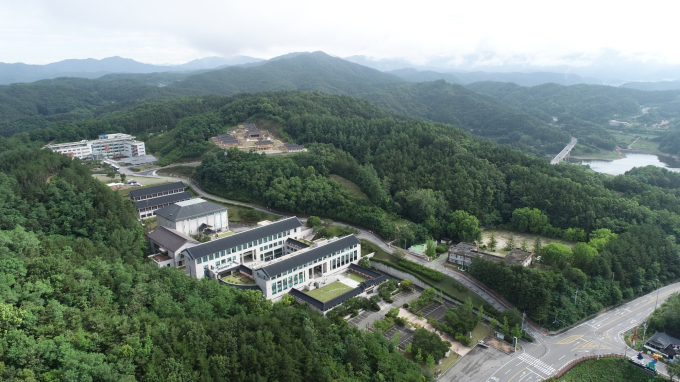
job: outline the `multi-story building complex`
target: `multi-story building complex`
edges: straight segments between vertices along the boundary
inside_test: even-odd
[[[52,144],[45,146],[55,152],[68,156],[72,158],[87,159],[91,159],[92,157],[91,148],[87,140],[81,140],[83,141],[57,144]]]
[[[176,203],[192,199],[191,193],[185,192],[180,192],[158,197],[142,200],[135,202],[135,206],[137,210],[139,219],[143,219],[150,218],[156,215],[156,211],[170,206]]]
[[[126,157],[146,156],[145,145],[142,141],[135,141],[135,137],[127,134],[115,133],[116,134],[100,135],[98,140],[85,141],[46,145],[47,148],[59,153],[82,159],[116,159]]]
[[[164,227],[172,229],[187,235],[203,233],[206,229],[212,233],[224,231],[229,231],[227,208],[216,203],[199,198],[194,199],[177,202],[166,207],[155,211],[158,225]]]
[[[131,202],[134,203],[138,201],[143,200],[159,197],[167,195],[180,193],[185,191],[187,186],[182,182],[177,182],[168,184],[145,188],[142,189],[132,190],[126,195],[130,197]]]

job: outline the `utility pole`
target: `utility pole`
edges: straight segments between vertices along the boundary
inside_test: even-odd
[[[522,314],[522,332],[524,332],[524,325],[525,317],[526,313],[524,311]]]
[[[655,306],[655,310],[657,309],[658,305],[658,301],[660,289],[658,289],[657,292],[656,302]]]
[[[576,288],[575,295],[575,303],[576,305],[578,291]]]
[[[648,322],[644,321],[643,322],[644,329],[643,334],[642,347],[644,347],[646,334],[647,324],[647,323]]]
[[[614,273],[613,271],[612,273],[612,285],[613,283],[615,274]]]

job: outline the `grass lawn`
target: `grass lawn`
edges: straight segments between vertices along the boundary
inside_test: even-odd
[[[306,292],[309,295],[319,300],[320,301],[325,302],[330,300],[341,295],[346,292],[354,289],[338,281],[326,285],[321,288]]]
[[[157,168],[159,166],[156,164],[149,164],[151,165],[132,167],[129,169],[135,172]]]
[[[483,251],[501,256],[505,256],[508,252],[502,250],[506,243],[510,234],[514,234],[514,239],[517,247],[521,247],[522,240],[526,240],[529,252],[533,250],[533,243],[536,238],[540,236],[543,247],[544,246],[551,242],[555,242],[564,244],[570,248],[576,243],[569,242],[562,240],[544,237],[539,235],[498,230],[488,230],[483,232],[482,237],[482,241],[485,245],[488,243],[492,232],[497,242],[497,247],[495,251],[491,251],[487,249]]]
[[[476,344],[479,340],[481,340],[488,335],[493,333],[494,331],[492,328],[480,322],[478,322],[472,332],[472,345]]]
[[[218,238],[220,238],[232,235],[233,234],[235,233],[231,231],[226,231],[228,232],[224,232],[217,235]]]
[[[347,276],[351,279],[360,283],[366,281],[366,278],[363,277],[353,272],[348,272]]]
[[[236,284],[255,284],[255,281],[247,277],[237,274],[235,275],[231,275],[222,277],[222,280],[229,283]]]
[[[435,364],[431,369],[424,363],[418,363],[422,370],[427,370],[434,375],[436,375],[435,372],[438,368],[443,373],[455,364],[458,360],[462,358],[459,354],[455,354],[454,355],[453,350],[448,357],[442,359],[442,365]],[[413,355],[409,353],[403,352],[404,357],[416,363],[416,361]]]
[[[264,220],[276,221],[282,217],[280,216],[256,210],[250,207],[227,203],[204,197],[202,198],[219,204],[228,208],[228,220],[231,222],[237,222],[245,224],[250,224]],[[242,217],[245,213],[246,217]]]
[[[559,379],[560,382],[616,382],[620,381],[633,382],[667,381],[668,380],[660,377],[653,377],[641,370],[629,364],[628,360],[616,358],[605,358],[598,360],[589,360],[576,365],[572,369]],[[558,381],[554,378],[553,381]]]
[[[171,176],[176,177],[187,178],[191,179],[194,175],[195,167],[189,166],[174,166],[172,167],[162,168],[157,171],[156,174],[164,176]]]
[[[660,142],[655,142],[645,139],[642,139],[642,138],[630,146],[631,149],[635,149],[652,150],[657,151],[659,147]]]
[[[476,307],[484,305],[486,310],[490,306],[483,298],[466,287],[451,277],[444,274],[444,279],[438,282],[429,280],[430,284],[445,291],[451,295],[464,301],[471,297],[474,306]],[[399,259],[371,243],[361,240],[362,250],[362,256],[375,251],[374,257],[383,260],[388,261],[394,264],[398,264]],[[440,256],[446,256],[446,253]]]
[[[347,190],[352,196],[363,199],[369,200],[368,196],[363,192],[359,186],[352,182],[338,175],[332,174],[328,177],[339,182],[342,188]]]

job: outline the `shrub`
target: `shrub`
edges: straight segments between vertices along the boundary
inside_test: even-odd
[[[409,270],[420,274],[435,281],[439,281],[443,280],[444,276],[442,272],[429,268],[417,263],[402,258],[399,262],[400,266]]]

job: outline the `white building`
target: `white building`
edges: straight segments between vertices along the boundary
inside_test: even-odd
[[[77,157],[81,159],[116,159],[126,157],[146,156],[145,146],[144,142],[136,141],[134,136],[128,134],[116,133],[114,134],[100,135],[98,140],[84,141],[46,145],[45,147],[61,154]]]
[[[195,198],[190,200],[180,201],[163,208],[154,211],[158,225],[175,230],[187,235],[199,233],[203,228],[207,228],[214,232],[219,232],[224,230],[229,231],[227,208],[216,203],[199,198]]]
[[[150,246],[153,253],[152,257],[159,267],[180,267],[184,265],[183,259],[180,254],[185,248],[199,244],[199,242],[192,238],[177,231],[163,227],[159,227],[148,235],[150,242]]]

